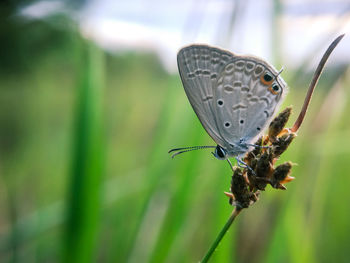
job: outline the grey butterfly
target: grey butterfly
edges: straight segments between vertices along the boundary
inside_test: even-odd
[[[172,149],[168,152],[176,152],[173,156],[188,151],[206,148],[215,148],[214,156],[219,159],[224,160],[234,156],[240,164],[244,164],[240,158],[252,147],[257,146],[252,144],[262,133],[273,117],[287,91],[287,87],[279,72],[270,64],[259,58],[251,56],[242,56],[217,48],[204,45],[191,45],[181,49],[178,53],[177,59],[180,76],[187,96],[196,114],[204,128],[218,146],[196,146]]]

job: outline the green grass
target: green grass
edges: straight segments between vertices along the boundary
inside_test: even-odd
[[[97,238],[99,226],[101,205],[101,190],[104,172],[105,172],[105,154],[103,106],[104,76],[104,53],[98,48],[94,44],[82,42],[80,66],[81,70],[79,82],[80,86],[77,90],[76,117],[74,128],[74,140],[72,152],[72,157],[71,184],[68,189],[69,193],[67,203],[68,211],[67,209],[66,237],[64,240],[64,247],[63,262],[86,262],[93,261],[96,255]]]

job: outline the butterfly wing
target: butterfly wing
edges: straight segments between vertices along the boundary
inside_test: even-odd
[[[233,58],[231,53],[203,45],[191,45],[180,50],[177,57],[179,71],[184,88],[188,98],[198,118],[207,132],[217,144],[224,145],[226,144],[219,132],[216,121],[216,110],[213,103],[214,89],[216,89],[216,85],[218,77],[226,64]]]
[[[216,143],[227,149],[240,142],[251,143],[266,128],[273,116],[287,90],[285,82],[278,76],[278,72],[268,63],[258,58],[250,56],[239,56],[223,50],[203,45],[191,45],[180,50],[177,57],[179,70],[186,94],[193,108],[204,128]],[[264,77],[267,74],[271,77],[271,80],[265,80]],[[271,87],[277,87],[277,92]]]
[[[261,59],[249,56],[234,56],[232,60],[226,64],[224,68],[221,72],[213,92],[214,96],[213,102],[216,103],[213,107],[215,110],[215,116],[217,120],[217,125],[219,133],[224,140],[229,144],[236,144],[240,141],[247,143],[252,143],[263,131],[270,122],[274,114],[282,100],[287,90],[285,82],[278,76],[278,72],[270,65]],[[263,79],[267,73],[267,80]]]

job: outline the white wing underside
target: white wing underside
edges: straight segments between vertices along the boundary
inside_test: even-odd
[[[247,143],[251,143],[256,137],[260,135],[269,123],[282,99],[287,90],[285,82],[278,76],[278,72],[270,65],[266,62],[258,58],[250,56],[239,56],[223,50],[203,45],[191,45],[180,50],[177,57],[179,70],[186,94],[195,112],[206,131],[216,143],[225,148],[229,148],[231,144],[236,144],[242,140]],[[274,82],[281,88],[281,92],[277,94],[273,94],[260,80],[260,76],[267,72],[278,80]]]

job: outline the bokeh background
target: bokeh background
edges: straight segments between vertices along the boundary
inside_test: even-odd
[[[259,201],[239,216],[212,258],[212,262],[349,262],[350,238],[350,123],[349,119],[350,107],[350,0],[310,0],[306,1],[280,0],[243,1],[223,0],[162,1],[158,0],[46,1],[7,0],[0,3],[0,262],[199,262],[232,211],[224,192],[229,189],[231,172],[226,162],[218,161],[206,150],[189,153],[171,159],[167,152],[170,148],[195,145],[213,145],[212,141],[201,126],[185,96],[176,66],[176,51],[184,45],[194,43],[217,45],[241,54],[253,54],[269,61],[277,68],[285,67],[282,76],[289,85],[290,91],[282,107],[293,105],[294,112],[289,125],[296,119],[313,73],[321,56],[333,39],[341,33],[348,33],[333,53],[316,90],[308,113],[295,141],[281,158],[280,162],[291,160],[295,165],[291,173],[296,179],[287,185],[287,192],[268,187]]]

